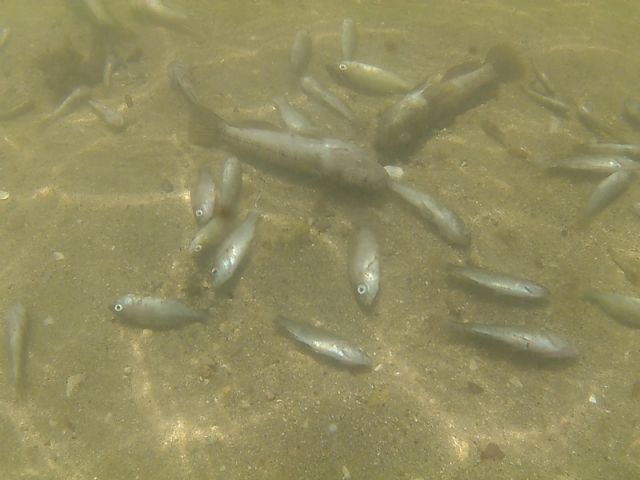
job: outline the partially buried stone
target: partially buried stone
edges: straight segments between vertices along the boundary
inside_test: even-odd
[[[505,456],[504,452],[500,448],[496,443],[491,442],[484,448],[480,454],[480,459],[484,461],[485,460],[502,460]]]

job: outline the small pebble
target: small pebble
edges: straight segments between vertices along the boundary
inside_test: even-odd
[[[65,257],[63,253],[59,252],[53,252],[53,257],[55,261],[59,261],[64,259]]]
[[[10,195],[9,192],[0,190],[0,200],[5,200],[9,199]]]
[[[125,368],[124,366],[123,372],[125,376],[130,376],[132,374],[133,370],[131,366],[126,366]]]
[[[343,465],[342,468],[342,480],[351,480],[352,477],[351,476],[350,472],[347,467]]]
[[[328,425],[327,429],[328,433],[332,433],[332,434],[337,432],[338,430],[338,426],[334,423],[332,423]]]
[[[502,460],[505,456],[504,452],[500,448],[496,443],[490,442],[484,449],[480,454],[480,459],[484,461],[485,460]]]

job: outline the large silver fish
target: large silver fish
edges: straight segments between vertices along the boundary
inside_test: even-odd
[[[375,153],[347,141],[326,138],[320,139],[306,137],[290,133],[265,129],[236,127],[226,123],[212,111],[202,106],[194,106],[190,126],[190,137],[195,143],[206,146],[213,146],[218,139],[241,158],[257,159],[288,170],[317,175],[346,186],[374,190],[386,189],[388,176],[382,165],[377,162]]]
[[[428,130],[439,127],[460,113],[473,106],[500,83],[517,79],[522,75],[524,69],[518,54],[508,45],[498,45],[490,49],[483,64],[472,69],[467,64],[450,69],[440,82],[428,83],[411,92],[404,98],[381,113],[374,141],[376,148],[387,151],[408,148],[423,136]]]
[[[142,328],[162,330],[179,328],[191,323],[198,322],[204,323],[208,320],[208,316],[202,312],[195,311],[174,300],[128,294],[117,299],[110,307],[117,319],[126,324]]]
[[[297,340],[308,346],[316,353],[330,357],[346,365],[354,367],[369,367],[371,364],[371,359],[363,350],[338,336],[317,327],[299,322],[280,316],[275,319],[276,323],[286,330]]]

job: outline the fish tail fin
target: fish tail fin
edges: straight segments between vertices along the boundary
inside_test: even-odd
[[[211,147],[218,144],[226,126],[226,122],[212,110],[200,104],[192,104],[191,113],[189,118],[188,131],[189,140],[194,144],[206,147]]]
[[[525,70],[525,66],[521,56],[513,46],[508,44],[498,44],[491,48],[487,54],[485,63],[490,63],[494,68],[498,74],[500,80],[505,82],[518,80],[524,76]]]

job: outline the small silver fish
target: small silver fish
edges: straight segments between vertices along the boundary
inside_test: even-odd
[[[220,288],[232,278],[246,257],[255,234],[257,222],[260,217],[260,213],[254,210],[249,212],[245,218],[236,228],[231,231],[227,237],[220,245],[217,250],[211,271],[212,285],[215,288]]]
[[[113,28],[117,26],[117,22],[111,14],[100,0],[82,0],[81,3],[89,20],[100,27]]]
[[[102,103],[91,99],[87,102],[93,110],[106,124],[110,128],[115,131],[118,131],[124,129],[126,125],[125,119],[122,113],[117,110],[113,109]]]
[[[470,334],[475,336],[489,339],[503,343],[518,351],[524,352],[539,356],[546,358],[561,359],[571,359],[578,356],[578,350],[565,339],[554,334],[549,333],[525,327],[470,323],[455,322],[451,322],[451,325],[454,330]]]
[[[358,35],[356,25],[352,18],[345,18],[342,23],[341,38],[342,60],[347,60],[345,61],[353,60],[357,49],[358,41]]]
[[[566,170],[573,170],[597,173],[603,173],[610,174],[620,170],[636,170],[640,168],[640,162],[637,162],[632,159],[625,156],[615,155],[580,155],[553,162],[548,167],[549,169]]]
[[[633,327],[640,328],[640,298],[633,296],[614,292],[596,291],[588,291],[584,298],[594,303],[606,313],[617,320]]]
[[[209,317],[204,313],[195,311],[174,300],[141,296],[133,294],[128,294],[117,299],[110,307],[117,319],[126,324],[142,328],[163,330],[179,328],[191,323],[197,322],[206,323]]]
[[[570,105],[561,100],[554,97],[548,96],[538,92],[527,86],[523,88],[524,93],[532,100],[539,105],[560,116],[566,116],[569,112],[571,108]]]
[[[577,115],[580,122],[590,131],[597,136],[602,137],[602,136],[610,138],[623,143],[625,142],[624,138],[611,126],[606,122],[597,117],[593,112],[591,108],[583,104],[577,105]]]
[[[183,27],[187,22],[189,18],[185,13],[168,7],[161,2],[161,0],[132,0],[131,9],[137,14],[156,21],[161,24],[170,26]]]
[[[369,367],[371,364],[371,360],[367,354],[360,348],[341,338],[331,333],[317,327],[292,320],[281,316],[275,319],[276,323],[286,330],[297,340],[308,346],[316,353],[330,357],[348,366],[357,367]]]
[[[312,77],[308,76],[305,76],[300,79],[300,85],[303,92],[312,98],[324,104],[351,122],[355,122],[355,115],[351,108],[342,99],[322,85]]]
[[[117,57],[113,53],[109,53],[106,58],[103,70],[102,80],[103,86],[108,90],[111,86],[112,81],[114,72],[119,63]]]
[[[220,215],[228,217],[233,216],[237,209],[242,187],[242,166],[237,157],[231,156],[226,159],[223,166],[220,193],[217,210]]]
[[[11,36],[12,31],[10,27],[9,27],[3,26],[5,27],[0,27],[0,50],[7,44]]]
[[[315,137],[320,136],[320,129],[316,126],[301,112],[289,104],[284,96],[280,96],[273,99],[273,103],[279,112],[282,119],[288,130],[294,133],[306,136]]]
[[[542,71],[534,64],[532,69],[535,76],[538,81],[542,86],[545,90],[548,95],[552,97],[556,97],[557,93],[556,94],[557,90],[553,84],[549,77],[546,73]]]
[[[396,74],[377,66],[354,61],[346,61],[344,60],[336,65],[326,65],[327,72],[339,83],[344,86],[360,93],[379,95],[406,93],[412,90],[413,85]]]
[[[362,227],[356,233],[352,241],[349,270],[350,278],[355,291],[357,301],[365,308],[370,307],[373,303],[379,290],[380,278],[380,272],[379,249],[376,239],[372,231],[366,227]]]
[[[633,126],[637,128],[640,127],[640,100],[632,98],[628,98],[630,99],[625,100],[623,114],[626,120]]]
[[[5,322],[7,345],[7,352],[11,373],[11,381],[17,389],[23,384],[24,365],[26,356],[26,345],[28,329],[28,316],[25,308],[22,304],[18,303],[11,306],[8,310],[5,317]]]
[[[594,142],[585,144],[579,146],[579,149],[590,154],[607,156],[605,155],[629,157],[636,160],[640,160],[640,144],[603,143],[597,143]]]
[[[218,246],[228,232],[230,221],[225,217],[216,215],[207,223],[198,230],[191,242],[189,248],[190,253],[194,255],[199,255]]]
[[[192,211],[198,225],[202,226],[209,222],[214,215],[216,204],[216,189],[214,181],[208,168],[201,168],[198,173],[197,179],[194,183],[190,192],[190,196]]]
[[[183,95],[190,104],[194,105],[198,105],[200,101],[195,89],[189,66],[180,62],[174,61],[169,64],[167,68],[167,72],[171,85]]]
[[[298,76],[302,75],[307,68],[310,62],[312,54],[312,41],[309,32],[306,30],[301,30],[296,33],[290,51],[289,57],[291,70]]]
[[[86,86],[79,86],[74,89],[62,102],[54,111],[44,117],[42,121],[43,125],[46,125],[68,114],[76,108],[91,98],[92,93],[92,89]]]
[[[449,264],[447,267],[449,275],[458,280],[477,286],[485,288],[498,295],[506,296],[529,300],[539,300],[546,299],[549,294],[548,290],[541,285],[530,280],[508,274],[493,272],[485,269],[474,267]]]
[[[470,242],[470,235],[464,223],[457,214],[426,193],[417,191],[396,181],[389,181],[389,187],[394,192],[402,199],[417,209],[420,214],[429,222],[435,226],[442,237],[450,243],[459,246],[467,246]]]
[[[584,217],[587,218],[591,217],[605,208],[624,192],[631,184],[635,177],[635,172],[628,170],[620,170],[611,174],[602,181],[598,185],[590,197],[584,212]]]

